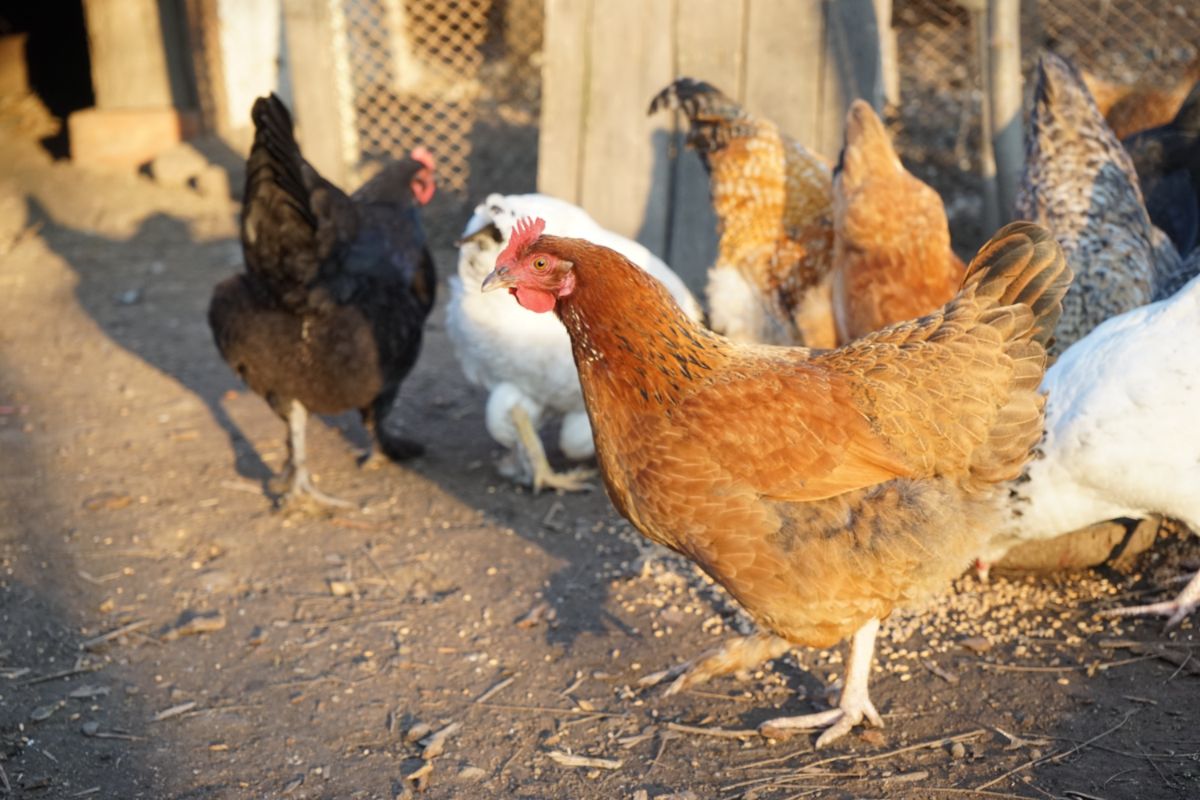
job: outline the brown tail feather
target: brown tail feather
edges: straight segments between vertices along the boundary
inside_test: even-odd
[[[979,251],[969,266],[963,284],[964,289],[973,287],[977,297],[990,299],[998,306],[1027,305],[1035,315],[1031,338],[1047,347],[1061,313],[1061,302],[1073,278],[1060,247],[1047,230],[1031,222],[1013,222],[1001,229]]]

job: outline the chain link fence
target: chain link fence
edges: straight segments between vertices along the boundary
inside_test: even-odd
[[[980,66],[980,48],[985,46],[986,3],[981,0],[894,0],[891,22],[897,41],[900,99],[890,116],[900,155],[912,171],[939,191],[945,200],[956,247],[968,254],[991,232],[981,229],[982,207],[980,144],[984,79]],[[1200,5],[1192,0],[1024,0],[1021,5],[1022,58],[1028,111],[1038,56],[1043,48],[1051,48],[1099,78],[1121,84],[1158,82],[1167,86],[1179,80],[1190,63],[1200,55]]]
[[[541,0],[330,0],[343,157],[360,181],[379,158],[402,156],[418,143],[432,150],[438,162],[439,193],[426,218],[434,235],[456,234],[465,209],[488,192],[533,191],[536,177],[543,11]]]

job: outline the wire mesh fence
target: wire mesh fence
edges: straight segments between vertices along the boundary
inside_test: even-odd
[[[900,99],[893,115],[897,145],[903,159],[916,174],[936,188],[945,199],[956,246],[969,253],[989,232],[981,229],[982,209],[980,142],[984,84],[979,58],[987,4],[972,0],[895,0],[891,22],[897,41]],[[1045,48],[1053,49],[1096,77],[1115,84],[1173,83],[1185,78],[1185,69],[1200,56],[1200,4],[1186,0],[1024,0],[1021,5],[1022,60],[1028,109],[1038,55]]]
[[[377,158],[401,156],[419,142],[433,151],[438,163],[439,195],[427,216],[437,228],[439,218],[460,217],[464,206],[486,192],[533,190],[536,173],[537,122],[540,109],[540,58],[543,25],[541,0],[329,0],[334,40],[337,92],[341,106],[343,159],[360,176]]]

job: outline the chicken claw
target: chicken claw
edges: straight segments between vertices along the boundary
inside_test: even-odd
[[[639,680],[639,686],[648,687],[657,685],[667,680],[674,679],[665,691],[665,695],[673,695],[718,676],[753,669],[768,660],[782,656],[792,648],[789,642],[773,634],[757,633],[750,636],[735,637],[695,658],[668,669],[645,676]]]
[[[315,487],[306,468],[302,468],[291,471],[289,488],[278,497],[277,504],[282,507],[305,497],[319,504],[339,508],[355,508],[355,503],[324,493]],[[287,480],[289,476],[285,475],[282,479]]]
[[[588,481],[597,474],[596,470],[587,468],[576,468],[560,472],[555,472],[547,465],[545,469],[541,470],[536,467],[533,479],[533,488],[536,493],[546,488],[570,492],[589,492],[595,487]]]
[[[869,698],[868,683],[873,654],[874,642],[879,626],[879,621],[873,619],[864,625],[855,633],[851,643],[849,662],[846,671],[845,684],[837,708],[800,716],[776,718],[763,722],[759,727],[759,732],[766,736],[774,736],[785,731],[827,728],[816,741],[816,747],[820,748],[840,738],[865,719],[875,727],[883,727],[883,720]]]
[[[535,494],[546,488],[569,492],[590,491],[593,487],[587,480],[596,475],[595,469],[579,468],[558,472],[554,471],[547,459],[538,433],[534,428],[527,411],[519,405],[514,405],[509,412],[532,470],[531,484]]]
[[[344,508],[354,508],[353,503],[326,494],[317,489],[313,483],[306,462],[306,434],[307,410],[300,402],[292,400],[287,413],[288,433],[288,460],[283,473],[274,482],[288,486],[277,498],[277,506],[283,506],[304,495],[322,505]]]
[[[1104,616],[1123,617],[1149,615],[1162,615],[1169,616],[1164,628],[1169,630],[1177,625],[1200,606],[1200,572],[1197,572],[1190,580],[1187,585],[1173,600],[1124,608],[1107,610],[1100,613]]]

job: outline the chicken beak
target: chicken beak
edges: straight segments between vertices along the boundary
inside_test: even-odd
[[[497,266],[484,280],[481,287],[481,291],[485,292],[503,288],[510,288],[516,285],[516,281],[506,266]]]

